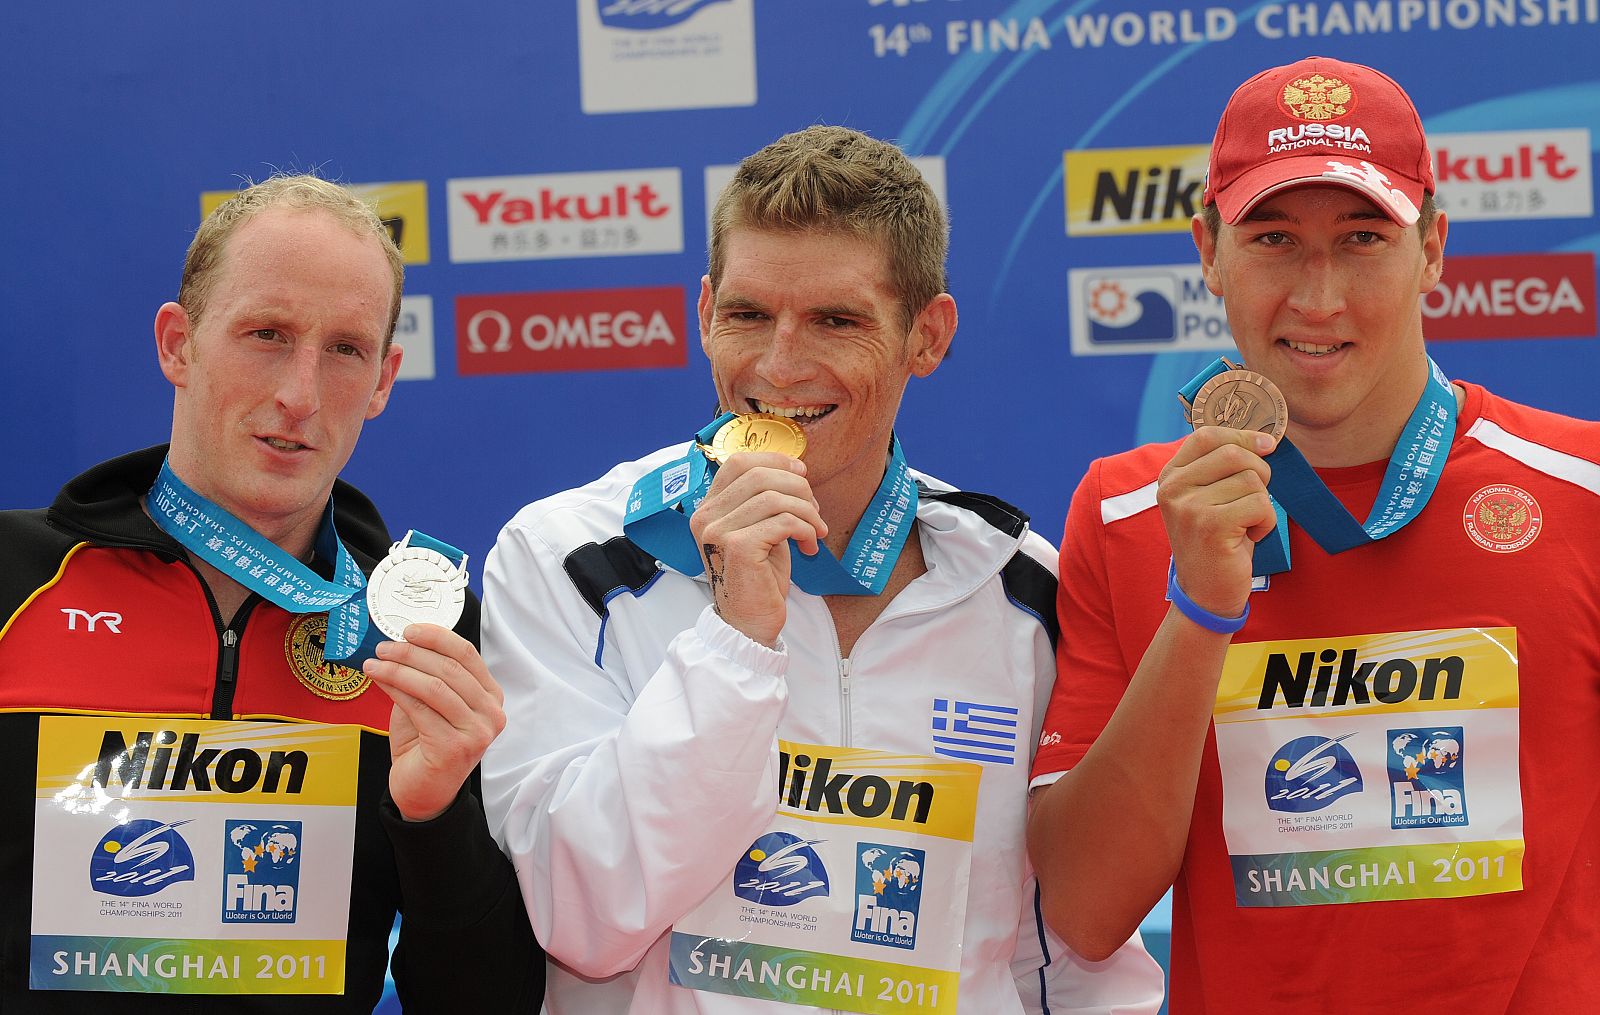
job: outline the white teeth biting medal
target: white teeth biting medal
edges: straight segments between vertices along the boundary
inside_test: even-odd
[[[414,533],[408,532],[405,539],[392,545],[388,555],[373,571],[367,586],[368,611],[372,621],[384,635],[393,640],[402,641],[405,628],[413,623],[432,623],[448,629],[455,625],[462,613],[468,577],[464,555],[459,566],[438,550],[410,544]]]

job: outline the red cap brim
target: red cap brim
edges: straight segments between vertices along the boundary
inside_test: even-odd
[[[1332,158],[1324,154],[1279,159],[1243,172],[1226,190],[1215,193],[1215,200],[1222,220],[1231,225],[1237,225],[1256,204],[1270,195],[1289,188],[1308,185],[1341,186],[1354,190],[1368,198],[1391,219],[1401,225],[1410,226],[1417,222],[1425,189],[1423,181],[1407,178],[1404,174],[1357,159],[1348,160]]]

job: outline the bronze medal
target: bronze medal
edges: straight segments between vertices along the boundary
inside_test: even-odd
[[[362,670],[324,659],[327,625],[327,614],[316,613],[297,616],[290,624],[285,635],[285,653],[291,668],[302,685],[318,696],[332,700],[350,700],[362,694],[370,684],[370,679]]]
[[[1226,427],[1238,430],[1268,433],[1279,439],[1283,439],[1289,419],[1285,398],[1275,384],[1263,375],[1235,365],[1224,359],[1224,364],[1230,368],[1206,381],[1196,393],[1192,404],[1178,396],[1184,405],[1188,419],[1194,428],[1210,425]]]
[[[750,413],[737,416],[722,426],[713,436],[709,445],[703,444],[699,446],[710,461],[721,463],[736,453],[769,451],[781,453],[797,459],[803,455],[806,447],[806,439],[803,429],[790,418],[767,413]]]

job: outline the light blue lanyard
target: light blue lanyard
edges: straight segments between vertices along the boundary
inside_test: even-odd
[[[324,655],[331,662],[348,659],[365,649],[364,659],[383,637],[369,623],[363,592],[367,579],[340,540],[334,527],[332,502],[324,509],[315,542],[315,553],[335,563],[333,581],[325,580],[220,506],[190,488],[172,472],[169,462],[164,461],[155,484],[144,499],[150,515],[159,527],[197,557],[241,585],[290,613],[330,613]]]
[[[1397,532],[1421,513],[1435,490],[1454,438],[1457,424],[1457,402],[1448,379],[1430,357],[1428,382],[1392,453],[1380,493],[1365,523],[1357,522],[1286,436],[1266,459],[1273,471],[1268,486],[1279,521],[1272,535],[1256,544],[1252,570],[1257,577],[1290,570],[1286,517],[1295,520],[1327,554],[1335,554],[1382,539]],[[1229,367],[1219,358],[1181,389],[1183,397],[1191,402],[1202,384]]]
[[[792,580],[804,591],[813,595],[878,595],[883,591],[914,524],[919,495],[895,436],[886,472],[844,553],[843,563],[821,544],[818,553],[809,557],[790,539]],[[705,569],[688,520],[705,498],[715,474],[715,464],[708,461],[700,449],[735,414],[725,413],[699,432],[687,455],[642,477],[632,488],[627,505],[623,532],[634,543],[676,571],[694,577]]]

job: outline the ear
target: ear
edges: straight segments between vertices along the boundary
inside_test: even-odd
[[[1215,260],[1217,239],[1206,226],[1202,217],[1198,213],[1191,219],[1191,234],[1199,254],[1205,282],[1209,291],[1214,295],[1219,297],[1223,295],[1219,277],[1215,268]]]
[[[701,288],[697,306],[702,350],[709,356],[708,339],[714,302],[714,293],[709,275],[703,275],[701,281]]]
[[[175,302],[166,302],[159,308],[153,324],[158,353],[158,359],[162,372],[175,387],[186,387],[189,366],[193,357],[191,338],[191,320],[186,310]]]
[[[923,377],[930,375],[940,364],[948,351],[958,324],[957,306],[953,298],[949,293],[940,293],[919,312],[911,330],[910,370],[913,375]]]
[[[1442,212],[1437,212],[1427,233],[1422,237],[1422,241],[1425,263],[1418,293],[1427,293],[1436,287],[1442,278],[1443,272],[1443,253],[1448,230],[1447,216]]]
[[[378,384],[371,397],[364,418],[370,420],[379,415],[385,408],[398,372],[403,356],[403,348],[397,343],[392,342],[382,359]]]

